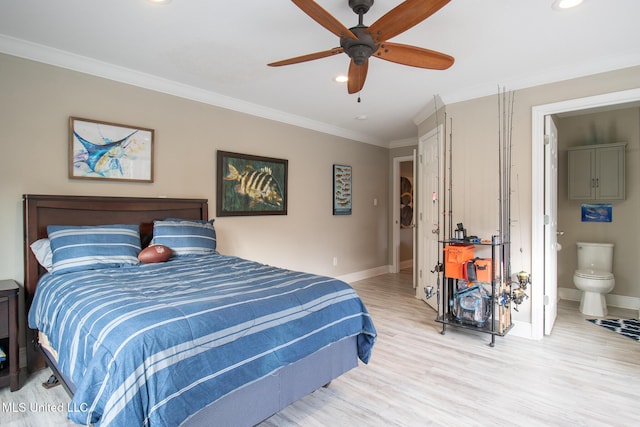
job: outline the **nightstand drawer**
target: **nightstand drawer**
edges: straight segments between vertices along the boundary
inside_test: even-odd
[[[8,306],[9,306],[7,297],[0,297],[0,338],[4,338],[8,337],[9,333],[9,319]]]

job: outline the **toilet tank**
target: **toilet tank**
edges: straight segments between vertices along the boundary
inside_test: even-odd
[[[599,243],[577,242],[577,251],[578,269],[588,269],[612,272],[613,260],[613,254],[614,244],[610,243]]]

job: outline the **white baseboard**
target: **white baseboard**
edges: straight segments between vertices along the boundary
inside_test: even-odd
[[[605,298],[608,306],[636,310],[640,309],[640,298],[611,294],[606,294]],[[559,299],[569,300],[570,301],[580,301],[581,297],[581,291],[574,288],[570,288],[558,287],[558,293]]]
[[[533,339],[532,324],[528,322],[513,321],[513,327],[508,333],[509,336],[515,336],[529,339]]]
[[[361,280],[377,276],[384,274],[390,273],[391,267],[390,265],[386,265],[371,269],[358,272],[351,273],[344,275],[336,277],[338,279],[350,283]]]

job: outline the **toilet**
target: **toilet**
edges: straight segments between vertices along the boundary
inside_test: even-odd
[[[582,293],[579,309],[581,313],[591,316],[602,317],[607,316],[607,307],[605,297],[606,294],[612,291],[615,285],[615,280],[612,272],[613,260],[613,253],[614,245],[610,243],[595,243],[577,242],[577,259],[578,265],[573,277],[574,284]]]

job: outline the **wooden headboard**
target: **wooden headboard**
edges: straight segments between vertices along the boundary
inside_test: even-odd
[[[208,210],[207,199],[144,198],[77,196],[28,195],[23,195],[24,213],[24,230],[25,290],[28,296],[33,296],[39,277],[44,272],[29,247],[36,240],[47,237],[47,225],[94,225],[117,224],[140,224],[140,232],[144,243],[144,237],[151,234],[154,220],[167,218],[208,219]]]
[[[47,225],[94,225],[117,224],[140,224],[141,241],[147,244],[153,228],[153,220],[169,218],[176,218],[208,220],[208,203],[206,199],[149,198],[127,197],[62,196],[58,195],[32,195],[28,194],[23,196],[24,232],[25,312],[28,313],[39,278],[45,271],[39,264],[29,246],[37,240],[47,236]],[[28,355],[31,346],[27,345]]]

